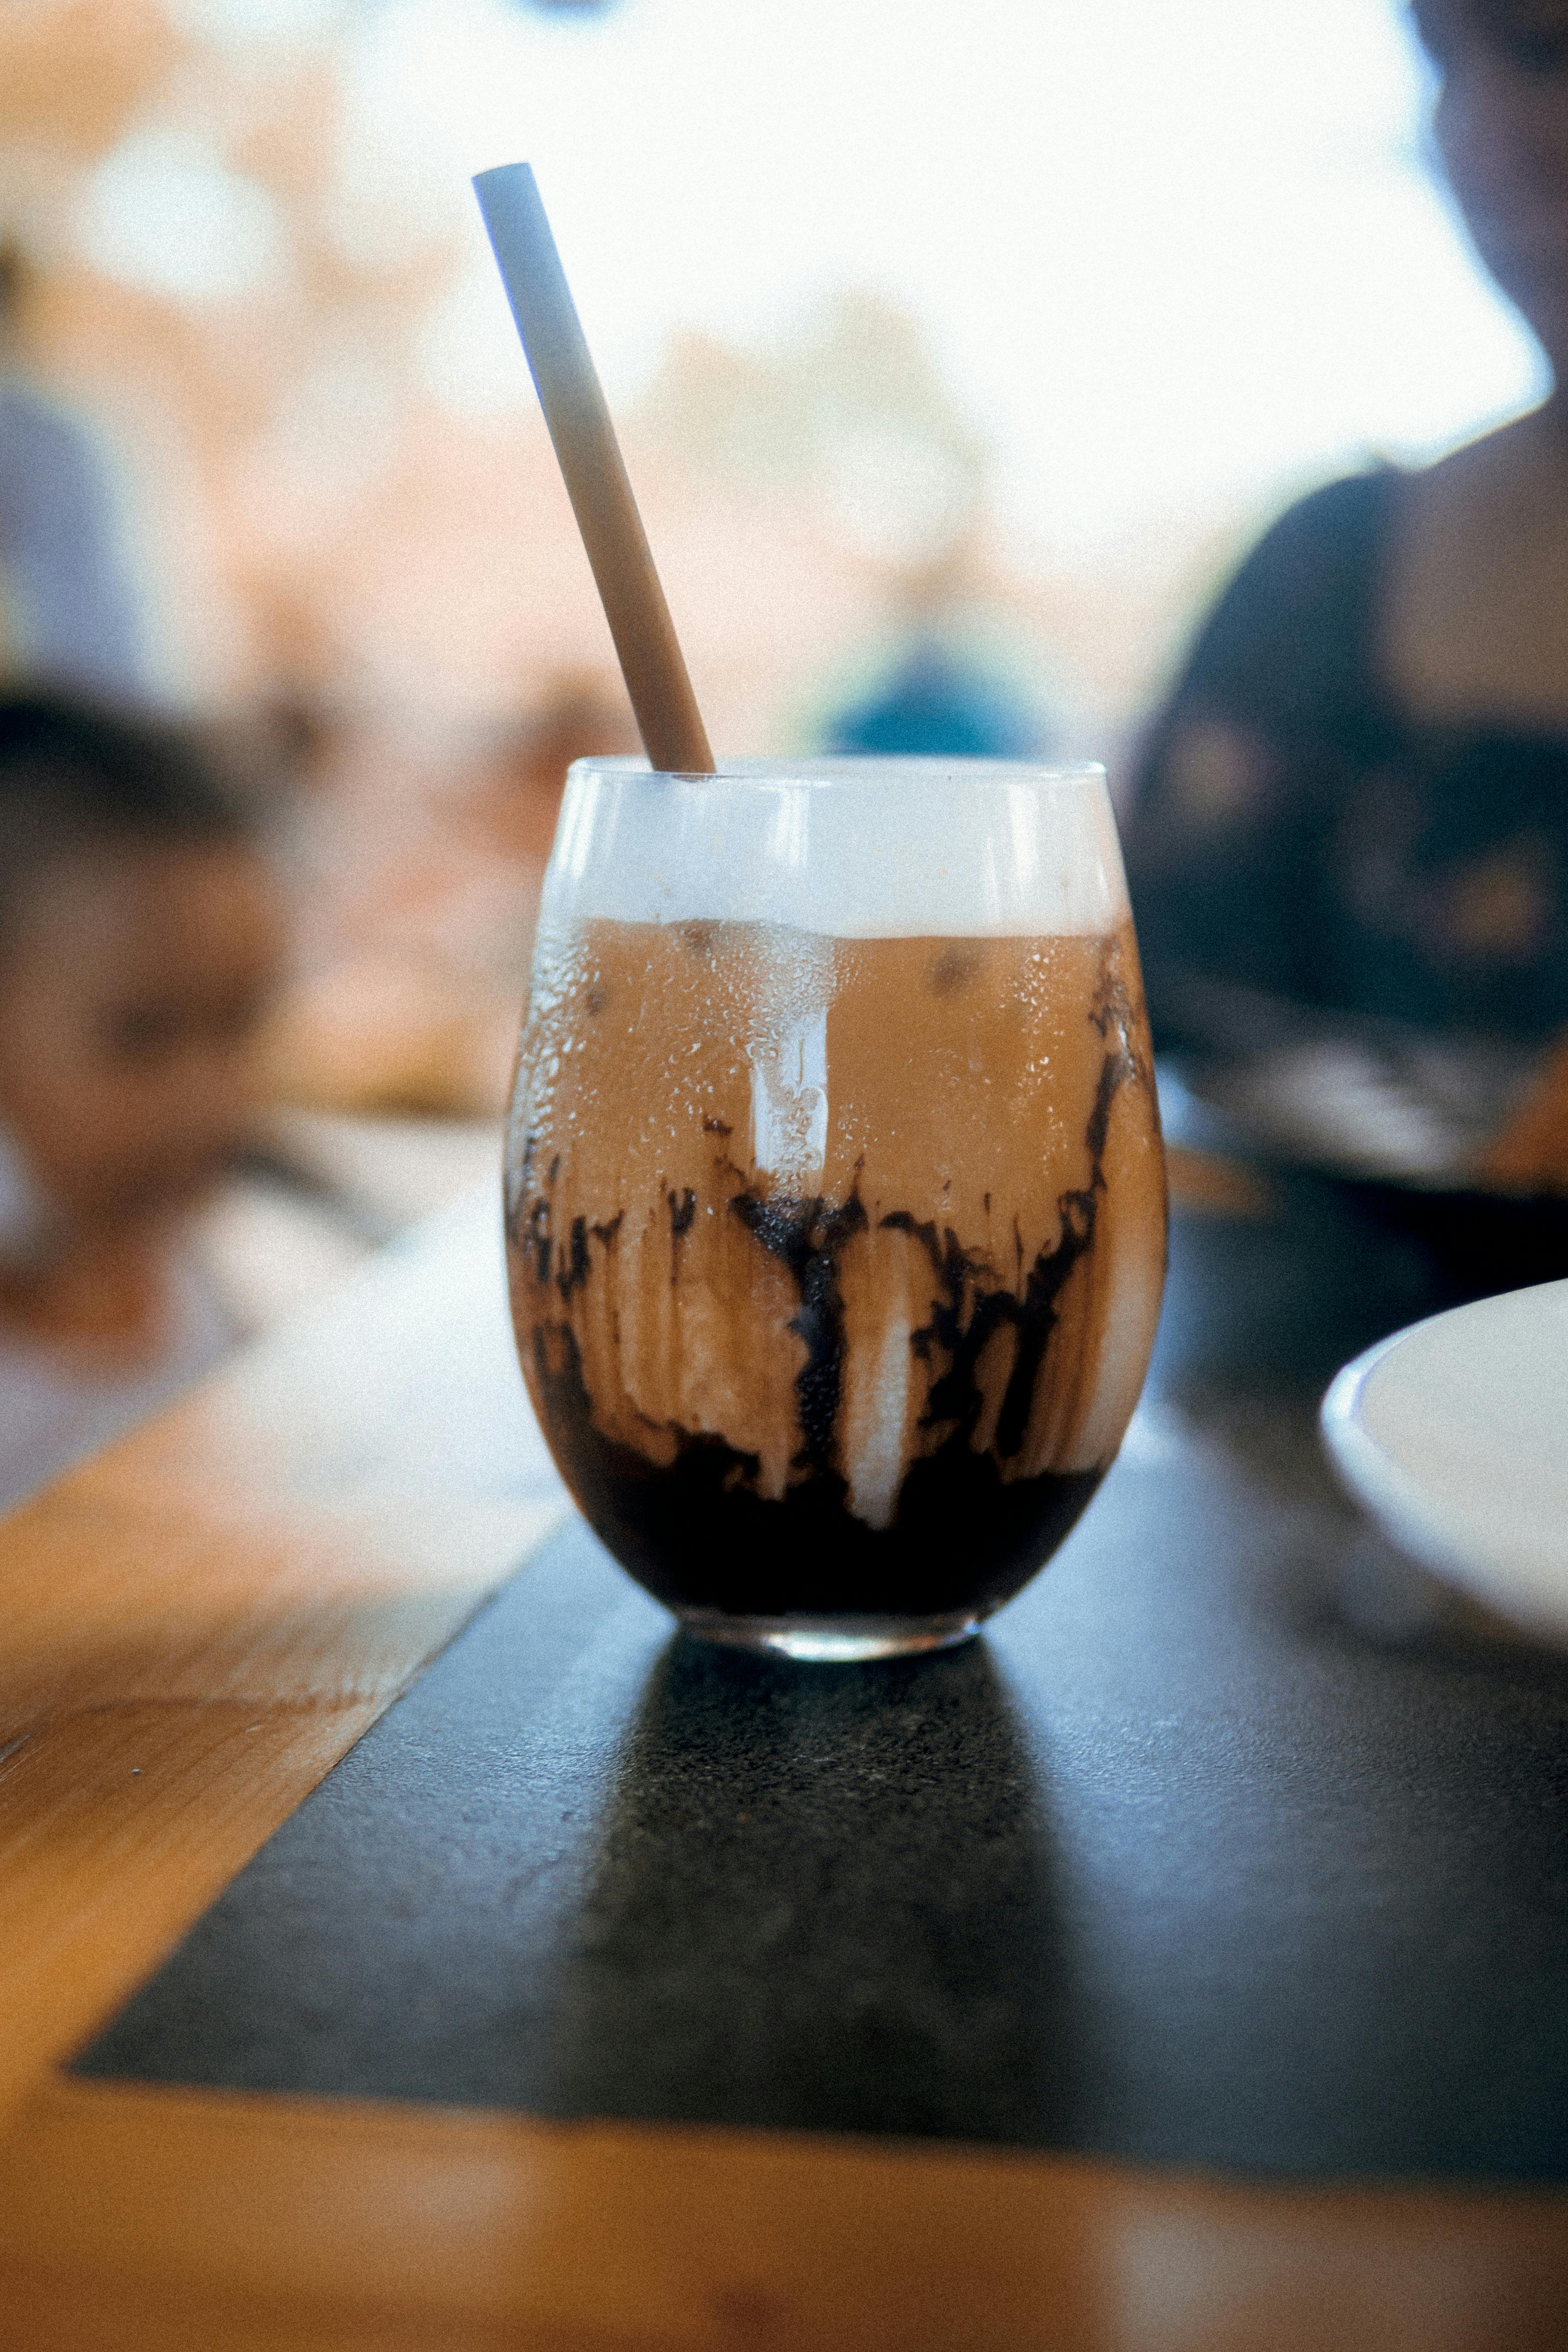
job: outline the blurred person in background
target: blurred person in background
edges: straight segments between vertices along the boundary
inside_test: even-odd
[[[1544,405],[1419,472],[1384,468],[1331,484],[1289,510],[1246,561],[1203,628],[1170,702],[1149,737],[1127,828],[1128,866],[1157,1031],[1165,1044],[1224,1046],[1226,1022],[1271,999],[1330,1014],[1389,1018],[1425,1032],[1490,1035],[1542,1052],[1534,1088],[1487,1150],[1479,1172],[1512,1190],[1568,1190],[1568,0],[1415,0],[1414,22],[1440,81],[1433,131],[1442,167],[1482,263],[1536,333],[1556,385]]]
[[[255,1036],[280,962],[284,928],[270,874],[240,812],[225,794],[189,738],[170,727],[52,696],[0,698],[0,1508],[142,1417],[215,1362],[239,1334],[189,1246],[190,1220],[250,1135]]]
[[[569,764],[578,757],[633,752],[639,748],[629,709],[616,686],[595,673],[565,672],[545,678],[533,706],[486,733],[463,757],[445,751],[435,774],[415,762],[400,821],[388,815],[388,770],[396,750],[358,761],[323,814],[317,864],[338,882],[318,895],[317,938],[268,1024],[268,1062],[278,1096],[317,1111],[497,1119],[509,1096],[541,888]]]
[[[0,668],[124,700],[140,698],[148,686],[145,636],[121,547],[118,500],[110,469],[89,427],[34,382],[25,363],[23,334],[27,274],[19,247],[0,241]]]
[[[530,878],[532,898],[537,898],[552,845],[568,770],[577,758],[640,754],[642,748],[632,715],[617,682],[587,671],[559,674],[547,681],[539,700],[505,733],[498,748],[493,769],[468,799],[468,821],[483,853],[516,864]],[[520,943],[512,930],[510,951],[525,973],[531,941]]]
[[[1042,753],[1041,730],[1003,683],[932,636],[916,640],[889,678],[843,713],[830,725],[826,749],[834,754],[904,755],[953,758],[1026,759]]]

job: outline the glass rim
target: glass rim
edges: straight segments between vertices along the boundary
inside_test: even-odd
[[[655,771],[642,755],[585,755],[571,762],[568,778],[583,774],[665,784],[762,786],[796,783],[809,785],[916,782],[930,785],[950,779],[955,787],[988,783],[1022,784],[1056,789],[1108,785],[1106,764],[1091,760],[1050,761],[931,754],[843,753],[720,757],[713,772]]]

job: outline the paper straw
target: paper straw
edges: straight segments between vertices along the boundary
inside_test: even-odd
[[[502,279],[612,635],[635,717],[653,769],[671,772],[713,772],[713,758],[609,415],[531,167],[520,163],[484,171],[473,182]]]

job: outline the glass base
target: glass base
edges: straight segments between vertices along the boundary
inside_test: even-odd
[[[983,1621],[981,1613],[964,1611],[915,1617],[870,1614],[750,1616],[712,1610],[689,1609],[676,1612],[683,1629],[694,1636],[723,1645],[752,1651],[770,1651],[800,1662],[817,1664],[855,1664],[921,1653],[959,1643],[973,1636]]]

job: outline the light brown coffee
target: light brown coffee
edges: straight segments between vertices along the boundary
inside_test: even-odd
[[[757,924],[645,925],[594,920],[542,945],[509,1149],[508,1226],[513,1302],[525,1374],[543,1424],[586,1513],[625,1563],[672,1605],[752,1614],[988,1609],[1018,1588],[1083,1507],[1119,1443],[1145,1371],[1163,1275],[1164,1175],[1131,927],[1104,937],[842,940]]]

